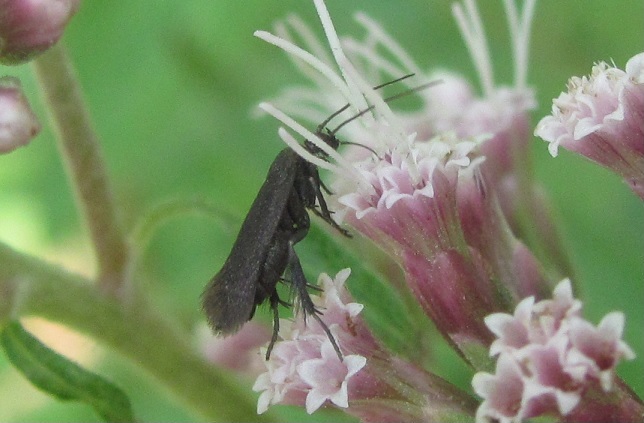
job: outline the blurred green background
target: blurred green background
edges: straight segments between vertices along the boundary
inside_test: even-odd
[[[242,218],[262,182],[269,164],[283,146],[276,133],[277,125],[271,118],[252,118],[257,102],[272,97],[289,84],[304,82],[283,53],[252,36],[254,29],[272,29],[272,23],[294,11],[321,33],[312,2],[300,0],[247,0],[238,2],[217,0],[105,2],[85,0],[64,37],[78,71],[111,174],[116,198],[124,210],[123,221],[129,229],[148,208],[172,197],[199,197],[221,205]],[[625,339],[638,355],[638,360],[620,365],[620,373],[642,397],[644,393],[643,371],[644,347],[644,205],[613,174],[563,151],[556,160],[547,155],[546,143],[536,139],[533,145],[537,175],[549,193],[582,287],[586,315],[593,323],[612,310],[623,310],[627,316]],[[622,68],[629,57],[641,51],[644,38],[644,3],[640,0],[539,1],[533,28],[529,82],[537,88],[539,107],[533,122],[550,111],[551,99],[564,89],[568,76],[588,74],[594,61],[612,61]],[[0,240],[20,249],[88,274],[93,266],[52,132],[47,128],[30,146],[0,158]],[[215,273],[227,255],[235,233],[204,217],[186,217],[162,228],[153,239],[141,266],[152,297],[188,330],[201,318],[198,299],[205,282]],[[339,34],[362,35],[352,16],[355,11],[364,11],[377,20],[426,68],[438,66],[474,76],[472,65],[451,16],[450,2],[442,0],[352,1],[327,0],[327,4]],[[59,348],[113,380],[131,395],[137,417],[144,421],[198,421],[162,389],[124,360],[88,340],[73,338]],[[97,418],[87,406],[51,401],[24,381],[0,356],[0,421],[89,421]],[[511,83],[511,55],[501,1],[482,0],[481,7],[498,81]],[[3,68],[3,73],[19,75],[39,115],[45,117],[28,64],[17,68]],[[312,422],[336,417],[323,414],[309,417]],[[454,368],[455,379],[463,381],[462,368]],[[451,368],[440,369],[449,378]]]

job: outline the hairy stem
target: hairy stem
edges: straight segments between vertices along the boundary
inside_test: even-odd
[[[191,349],[191,340],[168,322],[160,313],[145,302],[135,300],[125,306],[117,302],[115,298],[103,295],[94,288],[90,281],[32,257],[17,252],[0,243],[0,325],[9,319],[30,316],[38,316],[64,324],[101,342],[127,357],[135,364],[145,369],[160,381],[187,405],[211,421],[274,421],[270,413],[258,416],[255,411],[255,402],[247,388],[240,387],[233,376],[209,365]]]
[[[122,294],[126,265],[128,258],[128,246],[119,224],[100,144],[98,137],[93,129],[88,111],[77,76],[63,45],[60,43],[33,61],[35,71],[47,109],[55,131],[59,148],[65,160],[70,178],[84,219],[89,229],[98,266],[98,285],[106,292],[117,295]]]

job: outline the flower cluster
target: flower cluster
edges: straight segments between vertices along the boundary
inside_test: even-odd
[[[313,0],[330,47],[330,54],[302,21],[292,16],[275,28],[276,35],[260,30],[254,35],[288,52],[298,68],[313,81],[314,87],[293,87],[272,103],[260,103],[260,108],[286,125],[277,132],[286,144],[309,162],[336,175],[329,203],[337,218],[372,240],[402,268],[408,289],[448,342],[477,372],[493,367],[493,356],[498,356],[496,375],[480,373],[474,381],[475,390],[485,399],[478,410],[478,422],[494,419],[513,421],[549,413],[587,422],[588,413],[631,420],[643,407],[613,374],[619,359],[633,356],[621,339],[623,316],[610,313],[596,329],[580,317],[581,302],[573,298],[569,280],[558,284],[553,300],[545,300],[560,279],[572,273],[541,192],[530,171],[529,144],[533,138],[528,113],[535,105],[533,92],[526,84],[529,31],[535,0],[525,0],[520,15],[513,1],[504,0],[515,56],[515,84],[511,87],[495,85],[487,44],[474,0],[465,0],[452,9],[479,74],[483,95],[479,97],[463,78],[450,72],[427,72],[421,69],[377,23],[360,13],[355,20],[367,30],[364,39],[339,39],[323,0]],[[348,273],[340,273],[333,284],[326,275],[321,280],[325,293],[319,303],[325,319],[345,356],[340,362],[326,336],[318,329],[297,322],[284,339],[276,344],[266,370],[257,380],[254,390],[261,391],[258,412],[276,403],[305,405],[310,413],[327,402],[367,421],[434,421],[449,417],[473,416],[471,397],[421,368],[422,362],[408,362],[391,355],[377,341],[359,317],[360,308],[342,288]],[[390,105],[397,97],[413,93],[421,99],[420,111],[395,113]],[[336,136],[351,145],[340,153],[326,143],[322,134]],[[390,80],[403,87],[396,96],[386,97],[381,90]],[[310,131],[293,117],[313,121],[318,130]],[[594,401],[597,392],[611,392],[604,401]],[[289,130],[308,140],[304,148]],[[326,128],[332,118],[342,122],[333,129]],[[635,64],[628,66],[627,73],[636,74]]]
[[[315,412],[327,399],[339,407],[348,407],[348,382],[366,365],[366,358],[358,354],[345,355],[341,362],[327,336],[317,325],[307,325],[304,320],[299,320],[291,326],[286,322],[283,326],[290,326],[285,332],[284,340],[276,345],[267,364],[267,371],[258,377],[253,389],[262,392],[258,404],[258,413],[263,413],[269,405],[278,403],[305,404],[308,413]],[[324,318],[335,338],[339,340],[346,354],[349,345],[356,344],[362,348],[366,346],[365,341],[370,344],[374,341],[370,339],[355,340],[358,335],[355,331],[357,317],[362,309],[362,304],[342,301],[349,295],[342,287],[350,273],[348,268],[338,274],[334,280],[324,274],[320,276],[319,282],[324,290],[324,297],[313,297],[318,306],[325,310]]]
[[[558,284],[553,293],[553,299],[535,302],[534,297],[528,297],[518,304],[513,315],[499,313],[488,316],[484,321],[497,338],[490,347],[490,354],[498,357],[495,375],[482,372],[475,375],[472,384],[475,390],[484,400],[478,410],[477,421],[485,421],[488,417],[503,422],[517,422],[523,419],[548,414],[563,416],[570,414],[580,403],[584,397],[592,397],[595,402],[600,401],[588,392],[600,388],[603,393],[614,389],[614,369],[620,359],[634,359],[634,353],[621,339],[624,323],[624,315],[618,312],[608,313],[596,328],[581,317],[581,302],[573,297],[570,281],[566,279]],[[609,420],[616,417],[614,405],[604,400],[602,414]]]
[[[326,403],[342,409],[366,422],[441,421],[452,415],[473,415],[476,401],[443,380],[423,370],[414,364],[391,355],[376,340],[359,315],[364,306],[354,302],[344,286],[351,269],[344,269],[338,273],[334,279],[325,274],[320,275],[319,283],[323,289],[322,297],[312,296],[320,310],[324,310],[322,317],[341,347],[344,356],[340,361],[329,339],[319,326],[307,324],[302,317],[282,325],[288,327],[284,339],[276,344],[269,360],[265,362],[266,371],[257,378],[253,390],[261,392],[258,402],[258,413],[263,413],[272,404],[287,404],[304,406],[311,414]]]
[[[644,53],[640,53],[631,58],[626,65],[625,71],[601,62],[593,66],[590,77],[572,77],[568,82],[568,92],[561,93],[553,102],[552,115],[544,117],[538,124],[535,130],[535,134],[550,143],[548,147],[552,156],[557,156],[559,146],[580,154],[619,174],[637,195],[644,200]]]
[[[263,31],[256,32],[257,36],[287,51],[318,87],[320,94],[315,96],[310,89],[291,89],[275,103],[301,118],[320,117],[319,109],[331,114],[343,100],[349,103],[344,118],[360,112],[360,116],[345,127],[342,139],[368,148],[355,147],[341,154],[272,103],[261,103],[260,108],[283,122],[333,159],[333,164],[321,159],[305,149],[282,127],[279,132],[283,140],[300,155],[319,167],[330,170],[340,177],[333,186],[336,215],[370,238],[397,261],[405,271],[407,282],[425,311],[468,361],[481,364],[488,359],[478,352],[491,341],[483,324],[483,316],[497,311],[508,310],[526,295],[542,295],[551,289],[548,273],[559,277],[567,270],[558,266],[563,260],[543,260],[544,267],[522,239],[535,239],[542,243],[533,250],[545,252],[546,257],[561,256],[559,249],[549,247],[556,238],[546,215],[535,220],[544,223],[536,236],[525,236],[518,223],[517,213],[540,215],[543,208],[533,186],[519,181],[526,181],[527,143],[530,139],[527,111],[534,106],[533,94],[525,85],[525,73],[517,69],[516,87],[495,87],[486,43],[474,1],[465,2],[466,7],[455,6],[454,11],[479,70],[486,96],[478,99],[462,78],[445,72],[425,90],[418,93],[424,103],[419,112],[394,114],[389,104],[363,75],[384,75],[399,79],[412,93],[417,91],[410,78],[400,79],[400,75],[413,73],[424,81],[435,76],[421,70],[383,29],[363,15],[356,17],[368,32],[364,40],[340,40],[323,1],[316,0],[315,4],[331,48],[332,58],[299,20],[290,17],[291,32],[285,24],[278,27],[279,37]],[[509,10],[510,24],[514,31],[517,57],[525,58],[532,1],[528,1],[521,19],[515,10]],[[304,40],[316,56],[294,44],[293,38]],[[329,91],[339,93],[340,99],[333,99]]]

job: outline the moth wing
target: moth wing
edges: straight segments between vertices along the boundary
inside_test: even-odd
[[[230,254],[219,273],[212,278],[203,293],[203,308],[214,333],[226,335],[234,333],[251,318],[256,307],[256,291],[259,279],[263,269],[268,251],[287,204],[292,189],[300,158],[291,149],[284,149],[275,159],[260,190],[243,223]]]
[[[237,267],[238,263],[228,264],[232,261],[227,261],[221,271],[212,278],[205,290],[203,296],[203,308],[213,331],[217,334],[227,335],[237,332],[243,324],[247,322],[253,315],[255,307],[255,285],[253,281],[257,277],[242,267]]]

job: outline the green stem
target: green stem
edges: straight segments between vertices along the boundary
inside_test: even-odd
[[[125,271],[128,258],[128,246],[118,222],[99,139],[92,127],[91,121],[78,79],[64,46],[60,43],[33,61],[35,73],[56,134],[60,151],[65,159],[71,181],[85,221],[89,229],[98,265],[98,284],[104,291],[120,295],[125,281]]]
[[[129,358],[137,365],[147,370],[189,406],[211,421],[274,421],[270,413],[258,416],[255,411],[254,399],[248,390],[241,387],[234,377],[208,364],[191,349],[191,341],[150,306],[142,301],[133,301],[124,306],[97,291],[88,280],[29,256],[17,252],[0,243],[0,324],[11,318],[38,316],[61,323],[98,340]]]

